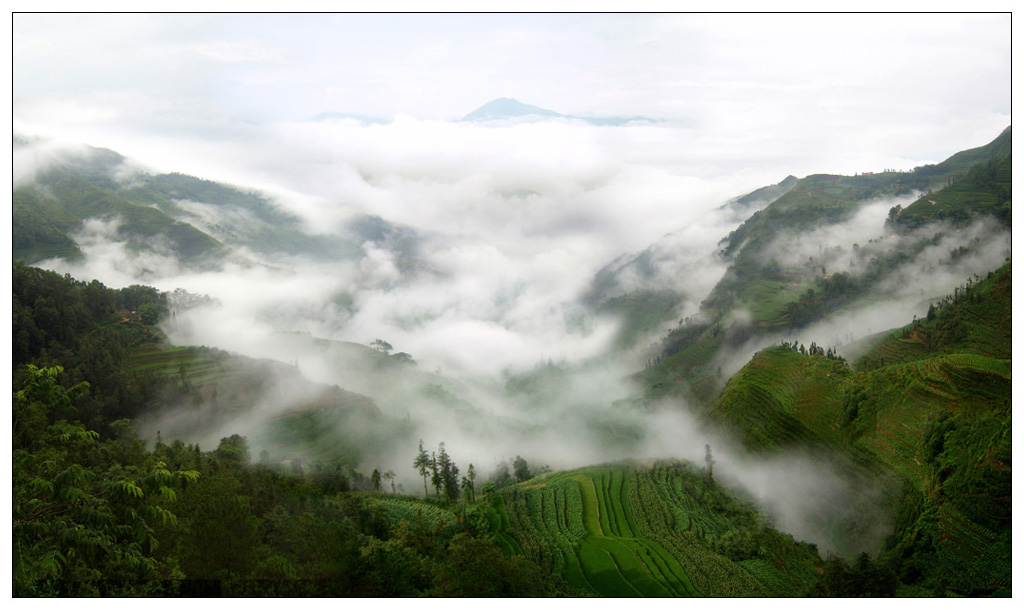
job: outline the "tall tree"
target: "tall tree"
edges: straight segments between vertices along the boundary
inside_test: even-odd
[[[430,459],[431,483],[435,489],[436,497],[440,499],[440,492],[442,485],[442,480],[438,466],[438,461],[436,453],[432,451]],[[441,445],[443,448],[443,443]]]
[[[495,487],[499,488],[505,486],[511,476],[509,470],[508,463],[503,460],[497,464],[494,476]]]
[[[475,485],[476,471],[473,464],[471,462],[468,467],[467,476],[469,492],[470,492],[471,501],[475,503]]]
[[[427,484],[427,476],[428,472],[431,468],[431,458],[424,449],[422,439],[420,439],[419,446],[419,451],[417,456],[414,460],[413,466],[414,466],[423,478],[424,484],[424,496],[428,497]]]
[[[527,461],[518,454],[513,462],[513,470],[515,478],[518,482],[522,482],[532,478]]]
[[[437,461],[441,485],[443,489],[445,497],[450,501],[456,501],[458,497],[459,484],[458,477],[459,469],[446,451],[445,444],[441,442],[437,456]]]

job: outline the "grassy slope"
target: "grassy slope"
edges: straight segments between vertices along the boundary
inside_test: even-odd
[[[930,558],[905,579],[905,584],[935,590],[945,586],[963,595],[1009,588],[1011,376],[1011,272],[1009,263],[986,280],[961,290],[931,317],[892,332],[855,363],[855,369],[819,356],[805,356],[783,347],[765,349],[731,379],[709,411],[712,418],[739,432],[753,450],[778,450],[797,445],[821,444],[847,453],[863,464],[866,455],[872,465],[897,474],[907,487],[895,536],[890,542],[889,554],[915,566],[924,558]]]
[[[646,464],[624,464],[592,467],[566,472],[552,473],[500,491],[502,503],[509,515],[512,534],[529,559],[563,574],[565,580],[582,591],[613,597],[743,596],[796,595],[815,583],[817,553],[766,526],[762,515],[713,482],[707,482],[694,466],[672,461]]]

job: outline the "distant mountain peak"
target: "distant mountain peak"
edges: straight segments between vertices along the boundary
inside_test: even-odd
[[[559,118],[567,116],[551,110],[523,103],[515,99],[504,97],[488,102],[465,116],[460,120],[472,122],[509,119],[533,116]]]
[[[521,121],[560,119],[567,119],[581,121],[595,125],[614,126],[637,122],[646,123],[656,123],[660,121],[641,117],[614,117],[602,118],[584,117],[562,114],[551,110],[528,104],[523,103],[513,98],[503,97],[490,101],[462,118],[461,122]]]

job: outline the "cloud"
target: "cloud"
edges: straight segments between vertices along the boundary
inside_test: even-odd
[[[980,277],[997,268],[1011,255],[1011,233],[992,218],[980,217],[969,225],[960,228],[941,222],[926,225],[906,234],[891,233],[883,230],[885,211],[900,200],[887,200],[868,204],[848,221],[814,230],[794,244],[792,239],[782,238],[767,252],[782,263],[809,268],[824,265],[829,273],[847,273],[856,281],[868,281],[867,274],[871,272],[871,279],[856,302],[800,329],[758,336],[717,356],[716,366],[722,366],[723,373],[730,376],[744,366],[757,351],[784,341],[834,347],[843,358],[854,359],[864,350],[864,345],[850,346],[861,339],[909,324],[915,318],[924,318],[930,304],[946,296],[975,276]],[[907,255],[897,265],[876,263],[895,254]],[[870,238],[872,221],[877,237]],[[808,256],[814,256],[814,262],[807,262]]]

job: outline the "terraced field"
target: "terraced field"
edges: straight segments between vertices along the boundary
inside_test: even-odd
[[[808,357],[785,347],[773,347],[760,352],[738,373],[731,379],[711,409],[712,417],[724,420],[744,431],[746,441],[751,447],[778,448],[803,442],[833,442],[841,438],[842,411],[839,390],[850,371],[842,363],[821,357]]]
[[[336,388],[321,387],[301,379],[296,371],[284,364],[245,358],[201,347],[175,347],[150,343],[136,348],[129,357],[128,371],[149,371],[167,380],[176,387],[186,408],[201,409],[204,424],[212,425],[219,419],[226,421],[249,414],[257,403],[268,407],[267,411],[279,415],[261,416],[260,426],[250,440],[256,445],[266,448],[272,461],[298,460],[303,463],[347,461],[353,464],[358,458],[353,449],[366,441],[366,434],[387,435],[393,423],[384,421],[373,402],[368,398]],[[307,390],[304,398],[297,398],[291,393],[278,393],[274,381],[290,377]],[[354,424],[368,421],[380,424],[360,437]]]
[[[1010,362],[975,354],[953,354],[909,362],[905,364],[888,367],[879,373],[891,389],[889,397],[874,414],[873,429],[860,437],[859,444],[916,485],[920,490],[925,491],[936,484],[930,480],[934,475],[928,465],[929,457],[923,441],[938,414],[946,412],[954,414],[975,409],[988,410],[1002,404],[1009,406],[1011,383]]]
[[[702,499],[701,475],[693,468],[686,470],[674,462],[651,465],[619,465],[587,468],[540,479],[501,490],[500,494],[509,516],[510,532],[530,559],[560,572],[571,585],[590,593],[615,597],[763,596],[793,594],[814,583],[813,554],[780,534],[775,535],[787,542],[769,552],[765,565],[753,564],[750,570],[712,550],[721,537],[742,527]],[[794,553],[782,547],[792,543]],[[765,587],[761,579],[774,584]]]
[[[163,377],[187,379],[189,384],[195,387],[214,384],[223,381],[237,371],[225,365],[218,352],[196,347],[174,347],[148,343],[137,348],[130,354],[127,367],[129,371],[151,371]]]

